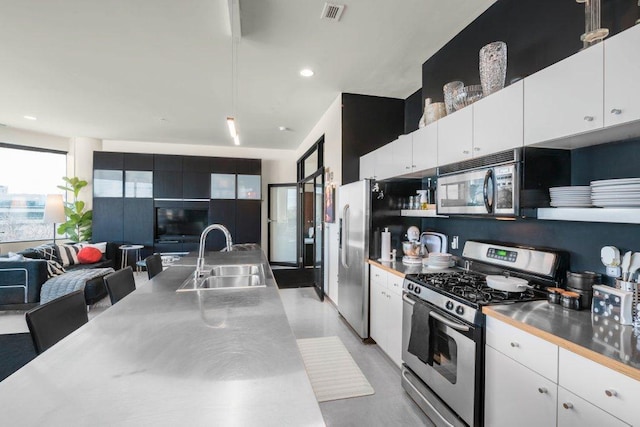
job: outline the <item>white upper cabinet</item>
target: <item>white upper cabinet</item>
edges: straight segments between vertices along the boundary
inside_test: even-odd
[[[392,176],[400,176],[411,172],[413,163],[412,142],[412,133],[407,135],[400,135],[399,138],[391,143],[392,147],[393,167]]]
[[[640,25],[637,25],[609,39],[604,41],[604,125],[609,126],[640,120]]]
[[[413,160],[412,166],[414,172],[430,169],[438,166],[437,152],[438,146],[438,121],[437,121],[428,125],[413,132],[412,144]]]
[[[472,158],[473,144],[473,109],[468,106],[450,115],[438,120],[437,132],[438,134],[437,153],[438,165],[444,165]]]
[[[523,124],[524,114],[523,110],[524,82],[521,80],[473,104],[473,156],[476,157],[523,146]]]
[[[598,129],[603,127],[603,88],[604,80],[603,61],[604,55],[603,42],[591,47],[542,70],[524,79],[524,144],[527,145],[561,138]]]
[[[393,142],[381,147],[374,152],[376,152],[375,175],[377,180],[382,180],[393,177],[395,176],[394,172],[393,155]]]
[[[360,179],[375,179],[376,176],[375,171],[377,153],[375,150],[371,152],[360,157],[360,166],[359,175]]]

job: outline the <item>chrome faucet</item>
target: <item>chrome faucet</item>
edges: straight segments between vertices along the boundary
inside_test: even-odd
[[[232,250],[232,238],[230,233],[228,229],[224,226],[220,224],[211,224],[203,230],[200,237],[198,259],[197,257],[196,269],[194,273],[194,276],[196,279],[200,277],[205,261],[204,256],[206,237],[211,230],[217,229],[223,232],[225,236],[226,242],[226,251],[229,252]]]

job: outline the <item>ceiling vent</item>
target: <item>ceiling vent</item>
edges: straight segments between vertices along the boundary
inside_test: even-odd
[[[324,3],[321,19],[324,19],[336,22],[340,20],[342,14],[345,8],[345,5],[341,5],[328,3]]]

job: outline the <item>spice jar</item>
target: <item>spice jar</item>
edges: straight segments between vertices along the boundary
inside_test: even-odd
[[[561,302],[561,298],[562,294],[564,291],[560,288],[547,288],[548,294],[548,302],[554,304],[560,304]]]
[[[569,291],[565,291],[562,295],[561,304],[563,307],[576,310],[581,310],[581,302],[579,293]]]

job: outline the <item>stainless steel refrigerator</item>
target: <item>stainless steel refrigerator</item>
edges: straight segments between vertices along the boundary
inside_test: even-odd
[[[371,180],[363,180],[340,186],[339,191],[339,221],[340,227],[338,289],[338,309],[341,314],[360,337],[364,339],[369,337],[369,269],[366,261],[369,255],[371,220]]]

